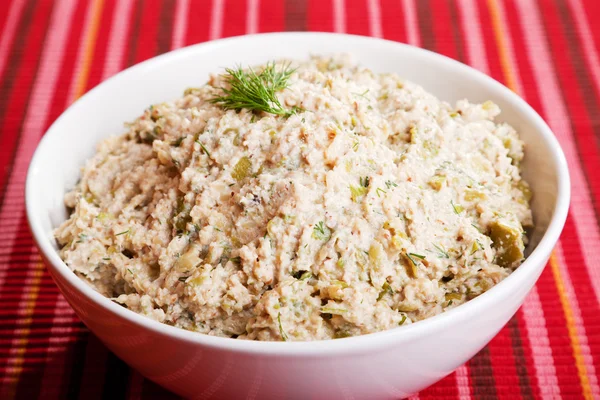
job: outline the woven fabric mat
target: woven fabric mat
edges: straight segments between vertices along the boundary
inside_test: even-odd
[[[525,98],[547,121],[565,149],[572,177],[572,205],[562,238],[538,283],[519,312],[487,347],[454,373],[414,398],[600,398],[598,375],[600,368],[600,168],[600,0],[242,0],[79,0],[1,0],[0,9],[0,399],[71,398],[119,398],[142,399],[175,397],[136,373],[106,349],[80,322],[58,291],[41,262],[26,223],[23,194],[26,169],[36,145],[51,122],[78,97],[108,77],[133,64],[175,48],[222,37],[258,32],[293,30],[334,31],[380,37],[424,47],[467,63],[499,80]]]

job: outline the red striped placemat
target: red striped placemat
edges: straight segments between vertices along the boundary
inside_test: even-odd
[[[568,159],[572,181],[572,205],[562,237],[538,283],[519,312],[486,348],[453,374],[413,398],[600,398],[598,375],[600,368],[600,91],[600,0],[211,0],[5,0],[0,3],[0,323],[0,398],[123,398],[134,399],[167,398],[171,395],[142,377],[109,352],[78,320],[43,267],[26,224],[23,193],[26,168],[36,145],[51,122],[79,96],[108,77],[133,64],[175,48],[222,37],[248,33],[289,30],[335,31],[375,36],[421,46],[463,61],[499,80],[525,98],[548,122],[561,143]]]

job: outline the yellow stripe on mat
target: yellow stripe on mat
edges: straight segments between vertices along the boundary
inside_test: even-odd
[[[568,333],[583,393],[586,399],[592,399],[593,397],[587,371],[583,357],[574,320],[572,308],[565,290],[563,279],[560,272],[559,262],[553,250],[549,261],[563,311],[567,325]],[[501,66],[508,87],[516,93],[518,92],[515,76],[515,72],[510,63],[508,53],[505,37],[507,30],[500,16],[498,0],[489,0],[487,1],[495,37],[497,43]]]

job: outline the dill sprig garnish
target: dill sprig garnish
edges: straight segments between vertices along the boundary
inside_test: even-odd
[[[261,111],[272,114],[284,116],[289,116],[297,112],[300,108],[285,109],[281,104],[276,95],[277,92],[286,88],[290,77],[295,70],[291,68],[289,64],[276,68],[275,62],[269,62],[259,74],[251,68],[244,70],[239,66],[234,69],[227,68],[224,77],[225,81],[229,86],[229,88],[220,88],[223,94],[210,100],[212,103],[221,105],[223,108],[236,110],[247,109],[254,111]]]

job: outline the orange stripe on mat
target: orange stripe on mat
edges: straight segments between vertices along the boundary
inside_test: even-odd
[[[75,101],[84,94],[88,80],[91,62],[95,48],[102,10],[104,4],[104,0],[94,0],[91,11],[93,16],[91,23],[85,35],[85,49],[80,71],[77,79],[77,83],[74,94],[74,97],[71,102]]]
[[[501,67],[504,73],[507,86],[515,92],[518,92],[517,83],[514,72],[510,65],[507,49],[507,45],[505,39],[506,31],[503,26],[500,16],[499,6],[496,0],[489,0],[487,1],[492,23],[492,25],[498,47]]]
[[[560,272],[558,259],[553,251],[549,261],[552,273],[555,280],[560,300],[567,324],[568,333],[573,351],[573,355],[575,359],[581,385],[583,390],[583,394],[586,399],[593,399],[592,389],[588,377],[588,373],[585,364],[574,320],[573,311],[565,290],[564,283]]]

